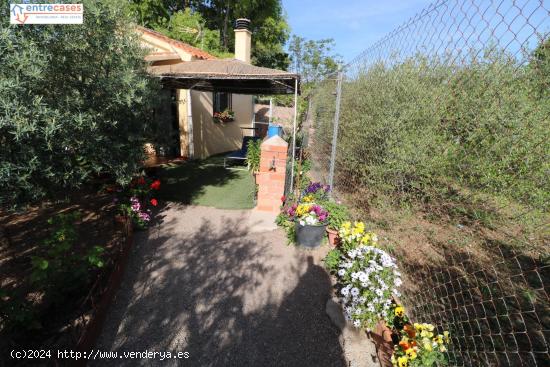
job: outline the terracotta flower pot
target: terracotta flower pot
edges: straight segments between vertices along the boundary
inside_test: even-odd
[[[339,245],[340,240],[338,236],[338,231],[327,227],[326,230],[328,238],[328,241],[331,246],[335,247]]]
[[[394,342],[392,337],[393,333],[391,329],[387,327],[386,323],[382,320],[380,320],[373,331],[370,332],[370,336],[374,342],[376,347],[378,359],[382,367],[392,367],[391,358],[393,352]]]

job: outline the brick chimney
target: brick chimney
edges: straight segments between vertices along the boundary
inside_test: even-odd
[[[235,21],[235,59],[250,63],[251,55],[251,38],[252,32],[249,30],[250,26],[250,19],[240,18]]]

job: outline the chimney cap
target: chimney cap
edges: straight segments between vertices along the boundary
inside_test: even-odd
[[[250,20],[246,18],[240,18],[235,20],[235,29],[244,29],[249,30],[250,28]]]

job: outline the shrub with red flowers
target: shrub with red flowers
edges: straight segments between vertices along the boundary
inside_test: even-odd
[[[146,228],[151,221],[152,207],[158,206],[159,201],[155,197],[156,192],[160,189],[161,181],[157,179],[155,180],[141,176],[134,179],[126,190],[119,190],[119,197],[117,200],[119,203],[119,213],[132,219],[133,222],[137,228],[142,229]]]

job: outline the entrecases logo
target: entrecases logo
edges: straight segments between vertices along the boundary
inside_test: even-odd
[[[17,24],[21,25],[26,24],[83,24],[83,4],[10,4],[10,24]]]

